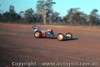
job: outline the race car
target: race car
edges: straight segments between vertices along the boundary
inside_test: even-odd
[[[70,40],[72,39],[73,35],[69,32],[64,35],[63,33],[54,34],[54,31],[51,29],[49,29],[45,30],[41,28],[38,26],[32,26],[32,30],[35,32],[33,33],[35,38],[45,38],[43,37],[48,38],[55,38],[59,41]]]

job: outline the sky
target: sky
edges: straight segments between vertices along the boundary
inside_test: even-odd
[[[89,13],[94,9],[98,9],[99,10],[98,14],[100,14],[100,0],[52,0],[57,3],[53,5],[53,8],[54,12],[59,12],[60,14],[60,16],[64,16],[69,12],[67,11],[71,8],[81,8],[79,10],[87,14],[91,14]],[[18,12],[26,10],[30,8],[32,8],[35,12],[36,10],[36,5],[38,0],[0,0],[0,5],[1,3],[0,10],[3,10],[1,12],[3,13],[9,10],[9,6],[12,5],[14,6],[17,13],[20,13]]]

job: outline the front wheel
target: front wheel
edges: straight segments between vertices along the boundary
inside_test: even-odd
[[[64,35],[61,33],[60,32],[57,36],[57,40],[62,41],[64,40]]]
[[[69,31],[67,34],[66,32],[66,36],[65,34],[67,40],[71,40],[73,36]]]

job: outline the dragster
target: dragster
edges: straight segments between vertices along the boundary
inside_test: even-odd
[[[35,38],[56,38],[58,41],[71,40],[73,36],[72,33],[68,32],[64,35],[63,33],[54,34],[54,31],[51,29],[49,29],[45,30],[41,28],[38,26],[32,26],[32,30],[35,32],[33,34]]]

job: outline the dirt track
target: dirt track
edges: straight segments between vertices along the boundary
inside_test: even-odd
[[[58,41],[55,39],[44,38],[38,39],[34,38],[32,29],[32,25],[28,25],[10,24],[1,24],[0,22],[0,67],[11,67],[12,66],[12,62],[22,62],[20,63],[29,62],[35,62],[37,63],[35,67],[48,67],[48,66],[44,65],[43,65],[40,63],[47,62],[53,62],[57,63],[61,62],[78,63],[91,63],[88,65],[71,65],[70,67],[100,67],[100,29],[96,29],[92,28],[93,29],[83,28],[69,27],[51,26],[41,25],[40,27],[45,29],[49,28],[54,30],[56,34],[61,32],[65,34],[66,32],[70,32],[73,33],[73,40],[67,41]],[[54,65],[49,66],[49,67],[69,67],[68,65],[59,65],[61,66]],[[91,64],[96,63],[93,65]],[[14,66],[17,67],[19,66]],[[23,67],[25,67],[24,65]],[[28,67],[27,65],[26,67]],[[33,65],[32,67],[34,67]]]

